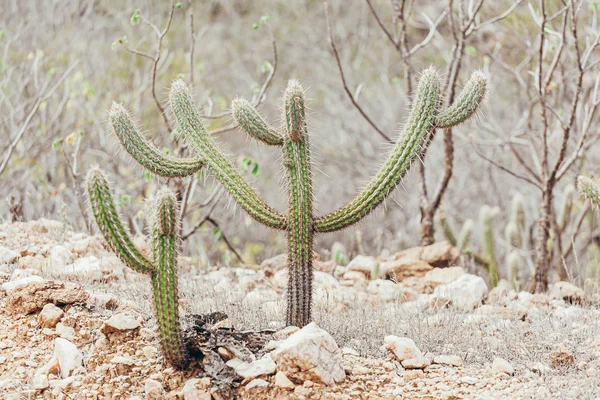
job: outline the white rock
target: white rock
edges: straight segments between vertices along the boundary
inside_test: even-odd
[[[488,291],[487,283],[481,277],[469,274],[467,274],[450,283],[438,286],[434,290],[434,294],[445,299],[451,300],[453,306],[462,309],[471,310],[479,306],[486,295]]]
[[[75,332],[74,328],[65,325],[61,323],[58,323],[55,330],[57,335],[62,338],[65,339],[70,340],[74,340],[75,338]]]
[[[559,281],[554,284],[551,289],[548,296],[552,299],[557,299],[564,300],[571,303],[580,304],[584,303],[586,300],[586,296],[584,290],[576,286],[569,282]]]
[[[402,297],[402,286],[390,280],[377,279],[370,282],[367,288],[367,292],[376,296],[383,301],[391,301]]]
[[[243,362],[237,365],[235,368],[236,373],[240,376],[246,379],[252,379],[261,376],[266,375],[270,375],[275,373],[277,369],[275,362],[271,358],[269,354],[267,356],[258,360],[251,362],[252,363]]]
[[[156,380],[149,378],[144,381],[144,390],[146,395],[146,399],[159,400],[164,399],[163,390],[162,384]]]
[[[1,246],[0,247],[0,264],[10,264],[16,261],[20,256],[18,253],[11,249]]]
[[[54,328],[59,321],[60,321],[64,314],[63,310],[55,305],[51,303],[44,305],[38,317],[38,321],[42,327],[47,328]]]
[[[275,386],[276,386],[283,389],[292,390],[295,388],[295,384],[282,372],[278,371],[275,376]]]
[[[68,378],[72,371],[81,366],[83,362],[83,355],[74,344],[67,340],[62,338],[56,338],[55,341],[54,354],[58,361],[60,368],[60,373],[62,378]]]
[[[466,274],[464,268],[457,266],[453,267],[441,268],[435,268],[427,272],[423,278],[426,283],[429,283],[432,287],[436,287],[440,285],[452,283],[459,278]]]
[[[12,281],[7,282],[3,284],[2,285],[2,289],[6,291],[6,292],[10,292],[16,288],[20,286],[22,286],[26,285],[30,283],[38,282],[42,282],[46,281],[45,279],[39,276],[29,276]]]
[[[98,258],[94,256],[90,256],[77,259],[74,263],[55,271],[64,276],[74,278],[83,277],[89,279],[97,279],[102,278],[103,275],[100,266],[100,262]]]
[[[128,314],[124,313],[117,313],[112,316],[107,320],[103,324],[100,329],[101,332],[105,334],[113,332],[122,331],[132,330],[137,329],[140,325],[140,321]]]
[[[343,275],[343,279],[349,281],[354,285],[365,283],[367,280],[367,276],[363,273],[358,271],[354,271],[350,270]]]
[[[339,283],[335,277],[330,274],[320,271],[316,271],[315,269],[314,274],[314,278],[315,286],[316,288],[321,287],[338,287]]]
[[[370,279],[374,279],[378,278],[377,274],[379,265],[379,262],[373,257],[368,256],[358,255],[348,264],[346,268],[350,271],[355,271],[362,272],[366,277]]]
[[[86,307],[93,309],[113,309],[117,307],[119,303],[118,299],[115,295],[106,293],[98,293],[92,292],[86,302]]]
[[[61,268],[73,262],[73,257],[71,251],[64,247],[65,246],[57,245],[53,247],[50,253],[50,261],[54,268]]]
[[[460,377],[460,381],[467,384],[471,385],[475,385],[478,381],[478,378],[474,377],[466,376],[461,378]]]
[[[243,305],[248,307],[249,306],[257,306],[265,302],[270,301],[278,301],[279,296],[275,290],[271,289],[267,289],[265,290],[254,290],[248,293],[245,297],[243,301]]]
[[[33,384],[33,389],[38,390],[42,390],[48,388],[50,385],[48,378],[48,374],[53,374],[58,372],[60,367],[57,358],[53,356],[48,363],[41,367],[35,372],[32,384]]]
[[[360,356],[360,353],[354,349],[349,347],[344,347],[342,348],[342,352],[345,356],[346,355]]]
[[[433,362],[436,364],[447,365],[452,366],[459,367],[463,365],[462,359],[458,356],[454,355],[440,355],[434,357]]]
[[[278,331],[273,334],[273,339],[278,340],[283,340],[287,338],[291,335],[299,331],[301,329],[295,326],[288,326]],[[600,348],[600,344],[598,347]]]
[[[270,383],[262,379],[255,379],[251,381],[245,386],[246,390],[252,390],[252,389],[268,387],[269,384]]]
[[[196,378],[186,381],[182,389],[182,393],[185,400],[211,400],[212,398],[211,392],[210,390],[211,382],[210,378]]]
[[[321,382],[328,385],[341,382],[347,377],[342,364],[342,354],[333,338],[325,331],[312,322],[283,341],[276,350],[271,353],[271,357],[276,364],[278,370],[285,374],[289,379],[302,382],[308,380],[315,382]]]
[[[385,348],[389,351],[395,356],[397,360],[401,362],[405,360],[418,358],[422,356],[421,352],[412,339],[404,337],[398,337],[393,335],[389,335],[384,338]]]
[[[493,360],[492,367],[492,372],[496,374],[503,373],[510,375],[514,375],[514,369],[510,363],[504,359],[499,357],[497,357]]]
[[[427,358],[422,356],[414,358],[406,359],[405,360],[401,362],[402,366],[406,369],[423,369],[430,365],[431,361]]]

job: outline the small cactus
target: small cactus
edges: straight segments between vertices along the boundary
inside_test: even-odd
[[[270,207],[243,179],[204,128],[186,85],[180,80],[174,81],[169,96],[170,104],[179,127],[178,131],[196,153],[196,158],[178,159],[162,154],[142,136],[125,109],[115,103],[109,113],[111,124],[124,149],[137,161],[152,173],[167,177],[179,177],[194,174],[203,167],[219,181],[243,209],[255,220],[274,229],[286,231],[288,239],[288,276],[286,325],[304,326],[311,321],[312,285],[313,277],[312,262],[314,237],[316,233],[338,231],[357,223],[379,206],[401,181],[416,158],[423,155],[437,128],[454,126],[469,119],[476,112],[486,93],[486,77],[480,72],[474,73],[453,105],[444,111],[439,110],[441,94],[439,77],[435,68],[428,68],[422,73],[410,114],[398,141],[380,170],[360,193],[346,205],[324,216],[316,216],[313,203],[313,187],[304,90],[296,80],[290,80],[285,91],[281,129],[275,129],[266,122],[249,102],[239,99],[232,101],[232,114],[234,119],[249,136],[267,145],[279,147],[282,152],[288,187],[288,212],[283,214]]]
[[[593,207],[600,208],[600,189],[599,185],[595,181],[588,177],[584,176],[579,176],[577,179],[577,188],[580,194],[584,199],[589,200]]]
[[[519,274],[522,269],[522,257],[517,251],[513,251],[508,254],[506,261],[508,275],[508,279],[511,284],[515,290],[520,290],[520,278]]]
[[[148,225],[150,230],[151,258],[149,258],[134,246],[118,215],[108,181],[100,169],[94,168],[87,173],[87,190],[92,211],[99,229],[113,252],[131,269],[150,276],[153,290],[155,311],[161,344],[165,358],[177,369],[184,369],[189,363],[180,325],[178,306],[179,297],[178,292],[177,258],[180,246],[179,229],[179,209],[174,195],[169,191],[160,191],[148,208]]]
[[[466,251],[472,236],[474,224],[473,220],[469,219],[464,222],[464,223],[459,234],[459,237],[457,242],[457,246],[458,250],[462,253]]]
[[[486,205],[484,205],[480,210],[480,223],[482,230],[483,239],[484,257],[488,266],[488,278],[491,286],[496,287],[499,279],[498,269],[498,265],[496,260],[493,227],[493,222],[499,211],[497,207],[492,208]]]

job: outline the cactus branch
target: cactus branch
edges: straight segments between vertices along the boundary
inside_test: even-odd
[[[593,207],[598,208],[600,207],[600,189],[599,185],[595,182],[591,178],[583,176],[579,176],[577,179],[577,188],[582,197],[590,201]]]
[[[87,189],[91,208],[97,224],[112,251],[130,268],[138,272],[147,273],[154,271],[155,267],[133,244],[126,229],[122,224],[116,209],[109,184],[103,173],[100,169],[94,168],[89,171],[87,175]]]
[[[232,103],[232,114],[234,119],[245,132],[251,137],[268,145],[279,146],[283,145],[283,139],[278,132],[267,124],[257,111],[248,101],[241,99],[235,99]]]
[[[376,208],[397,186],[408,171],[413,160],[422,152],[429,141],[428,139],[432,131],[436,111],[439,103],[440,85],[438,74],[432,67],[423,72],[419,85],[415,101],[403,132],[396,145],[380,170],[363,191],[354,198],[350,203],[331,213],[319,218],[315,222],[315,229],[319,232],[329,232],[343,229],[359,221]]]
[[[183,177],[191,175],[197,172],[204,166],[205,162],[199,158],[179,159],[166,155],[157,149],[151,142],[146,139],[135,125],[132,119],[125,108],[121,104],[113,103],[108,115],[115,134],[125,150],[141,165],[152,173],[158,175],[165,177]]]
[[[475,71],[459,95],[456,101],[448,108],[438,114],[435,120],[436,127],[441,128],[451,128],[469,119],[475,114],[485,97],[487,84],[487,77],[481,71]]]
[[[173,83],[169,96],[171,105],[178,123],[181,133],[199,155],[207,161],[207,168],[227,190],[244,210],[253,218],[266,226],[276,229],[285,229],[287,224],[286,217],[279,213],[268,205],[245,181],[217,147],[215,142],[208,134],[200,121],[199,114],[193,104],[190,93],[183,81],[178,80]]]

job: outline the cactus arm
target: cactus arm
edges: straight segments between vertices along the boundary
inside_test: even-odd
[[[190,94],[183,81],[179,80],[173,83],[170,93],[170,102],[182,134],[199,155],[207,161],[207,168],[228,191],[237,202],[252,218],[269,227],[282,230],[286,228],[287,222],[286,217],[269,206],[245,181],[218,148],[201,123],[199,115],[192,102]]]
[[[284,96],[285,102],[285,111],[284,116],[287,136],[284,140],[283,150],[284,164],[288,181],[288,203],[289,207],[288,226],[288,287],[286,324],[301,327],[311,322],[311,298],[313,277],[312,254],[314,230],[313,225],[313,205],[312,176],[310,162],[309,144],[305,119],[304,92],[297,81],[290,81]]]
[[[179,369],[185,368],[189,362],[180,324],[178,301],[179,295],[178,289],[177,258],[179,251],[179,224],[177,203],[174,195],[169,192],[160,192],[157,197],[154,207],[154,211],[150,225],[151,235],[151,243],[153,258],[157,268],[151,275],[158,328],[161,345],[165,358],[174,366]]]
[[[600,187],[595,181],[588,177],[584,176],[579,176],[577,179],[577,188],[581,196],[586,199],[589,200],[593,207],[600,208]]]
[[[488,268],[488,278],[491,287],[496,287],[499,280],[498,269],[498,265],[496,261],[495,250],[495,245],[493,229],[493,222],[499,211],[497,207],[493,208],[483,205],[480,211],[480,221],[482,229],[484,253]]]
[[[449,107],[438,114],[435,119],[435,126],[438,128],[451,128],[469,119],[475,114],[485,97],[487,84],[487,78],[481,71],[475,71],[459,95],[456,101]]]
[[[316,219],[314,228],[319,232],[330,232],[343,229],[359,221],[376,208],[397,186],[408,171],[413,160],[422,152],[429,141],[439,101],[440,89],[438,74],[432,67],[423,72],[419,84],[416,98],[403,133],[381,169],[361,193],[356,196],[350,203],[331,213]]]
[[[248,102],[242,99],[235,99],[232,103],[232,113],[233,117],[242,129],[251,137],[268,145],[279,146],[283,145],[283,138],[277,131],[268,125],[253,106]]]
[[[158,175],[165,177],[183,177],[191,175],[199,171],[206,164],[203,160],[196,158],[185,158],[179,159],[167,155],[157,149],[151,142],[146,139],[135,125],[127,110],[121,104],[113,103],[109,115],[110,122],[114,132],[125,151],[131,155],[137,162],[152,173]]]
[[[92,211],[100,231],[111,249],[127,266],[135,271],[148,274],[155,270],[154,266],[133,244],[126,229],[122,224],[116,209],[108,182],[100,169],[94,168],[89,171],[87,177],[87,190]]]

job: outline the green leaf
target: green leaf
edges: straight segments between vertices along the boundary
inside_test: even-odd
[[[266,22],[271,20],[271,16],[269,15],[265,15],[261,16],[261,17],[259,21],[259,23],[263,23],[262,24],[266,23]]]
[[[154,180],[154,175],[148,171],[144,171],[144,177],[145,181],[150,182]]]
[[[259,173],[259,167],[258,163],[255,163],[251,171],[251,174],[255,176],[257,176]]]
[[[131,21],[132,25],[137,25],[139,24],[140,16],[140,9],[136,9],[133,14],[130,21]]]
[[[176,4],[176,8],[180,9],[182,8],[182,4],[181,2],[177,2]]]
[[[596,1],[591,1],[590,4],[593,9],[598,10],[600,9],[600,1],[594,0]]]
[[[273,68],[270,62],[269,62],[265,60],[263,63],[262,67],[262,71],[263,73],[267,73],[271,71]]]
[[[477,53],[477,51],[475,47],[468,45],[465,48],[465,53],[470,56],[475,56]]]
[[[222,231],[220,227],[216,227],[213,231],[213,234],[217,240],[221,240],[223,236],[223,235]]]
[[[57,149],[59,145],[63,142],[63,139],[55,139],[52,144],[52,149],[55,150]]]
[[[126,205],[131,204],[133,197],[130,195],[124,194],[119,197],[116,202],[118,204],[116,204],[118,208],[122,208]]]
[[[253,29],[257,30],[259,28],[259,24],[258,23],[254,23],[252,26]]]

